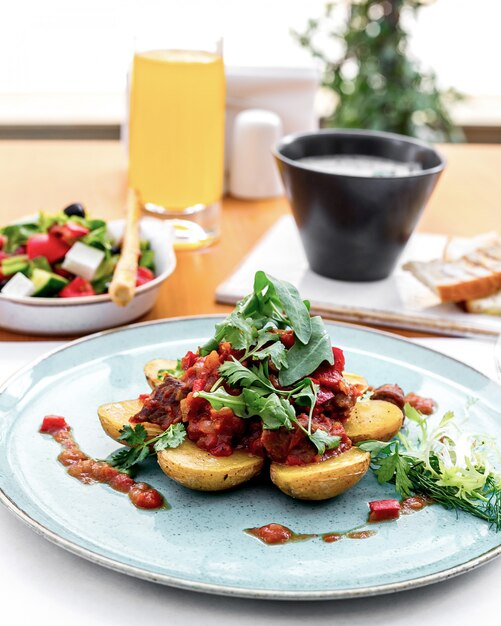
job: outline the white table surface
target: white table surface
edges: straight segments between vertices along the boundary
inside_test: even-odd
[[[315,602],[292,602],[260,601],[220,597],[178,590],[135,579],[95,565],[69,553],[38,536],[5,509],[0,507],[0,624],[11,626],[34,624],[38,626],[56,626],[69,624],[76,626],[144,625],[157,620],[167,625],[244,626],[312,624],[318,625],[329,624],[359,626],[406,624],[404,626],[467,625],[497,626],[500,622],[498,589],[501,578],[501,558],[471,572],[441,583],[401,593],[354,600]],[[492,344],[459,339],[433,339],[420,342],[462,359],[495,378]],[[23,343],[0,342],[0,381],[19,367],[59,344],[55,342]]]

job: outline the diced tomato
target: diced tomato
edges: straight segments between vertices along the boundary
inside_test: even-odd
[[[285,347],[285,348],[289,349],[290,348],[294,345],[295,341],[295,336],[293,331],[291,330],[285,330],[287,331],[282,331],[278,334],[280,334],[280,340]]]
[[[0,234],[0,250],[4,250],[3,249],[6,243],[7,239],[5,236]]]
[[[95,292],[90,282],[87,281],[81,277],[76,277],[67,285],[59,292],[59,297],[64,298],[76,297],[89,296],[95,295]]]
[[[321,385],[326,388],[334,391],[338,391],[340,384],[342,380],[342,376],[340,372],[335,369],[334,366],[320,366],[314,374],[315,380]]]
[[[198,358],[198,356],[194,353],[192,351],[188,351],[185,356],[181,359],[181,365],[184,370],[186,370],[194,365]]]
[[[136,286],[140,286],[152,281],[155,277],[153,273],[149,268],[143,267],[138,267],[136,277]]]
[[[393,519],[397,519],[400,514],[401,506],[398,500],[392,499],[387,500],[382,500],[369,502],[369,510],[370,508],[369,519],[370,522],[375,522]]]
[[[334,396],[334,392],[327,389],[323,389],[321,386],[318,391],[316,405],[320,406],[321,405],[330,400],[335,397]]]
[[[203,379],[198,379],[193,382],[192,389],[193,392],[203,391],[205,387],[206,381]]]
[[[49,234],[60,239],[71,246],[76,240],[82,238],[91,231],[87,228],[74,222],[69,221],[65,224],[59,225],[53,225],[49,230]]]
[[[67,429],[68,426],[64,417],[53,415],[45,416],[40,429],[40,432],[47,433],[51,433],[58,430]]]
[[[32,235],[28,240],[26,246],[28,255],[30,259],[40,256],[45,257],[49,263],[53,263],[63,258],[71,247],[61,239],[46,233]]]
[[[341,373],[344,371],[345,365],[345,359],[344,354],[342,350],[336,347],[333,347],[332,350],[334,357],[334,366],[333,366],[335,370]]]

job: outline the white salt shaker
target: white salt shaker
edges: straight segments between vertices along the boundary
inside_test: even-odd
[[[283,135],[281,120],[278,115],[270,111],[258,109],[249,109],[238,114],[234,120],[233,136],[230,157],[229,180],[229,192],[237,198],[250,199],[270,198],[284,194],[278,170],[271,152],[272,148]]]

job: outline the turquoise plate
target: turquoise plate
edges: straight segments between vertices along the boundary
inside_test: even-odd
[[[227,493],[205,494],[187,490],[164,476],[153,461],[141,471],[140,478],[161,490],[173,508],[152,512],[134,509],[127,497],[103,485],[86,486],[69,476],[56,459],[60,449],[52,439],[37,432],[44,415],[52,413],[66,416],[82,449],[94,457],[104,458],[118,446],[101,431],[95,408],[103,403],[136,397],[148,389],[142,374],[143,363],[155,357],[175,358],[202,343],[213,332],[214,316],[141,324],[91,336],[58,350],[20,371],[6,383],[0,396],[0,497],[4,504],[35,531],[64,548],[94,562],[137,577],[182,588],[221,594],[274,599],[322,599],[364,596],[412,588],[463,573],[499,555],[501,537],[484,522],[466,514],[452,512],[435,505],[394,522],[371,526],[378,533],[368,539],[344,539],[328,545],[319,538],[271,547],[244,533],[244,529],[278,521],[302,534],[349,530],[366,522],[368,501],[396,496],[391,485],[380,486],[370,474],[349,492],[329,502],[307,503],[291,500],[264,479]],[[387,334],[340,324],[327,324],[334,343],[345,350],[348,370],[364,374],[373,385],[396,381],[405,389],[438,399],[440,411],[451,409],[461,414],[469,398],[477,399],[471,410],[472,429],[501,437],[501,388],[480,373],[441,354]]]

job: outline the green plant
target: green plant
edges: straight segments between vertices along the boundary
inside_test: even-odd
[[[454,125],[448,112],[448,105],[462,97],[452,89],[443,92],[438,88],[435,73],[422,71],[418,63],[408,52],[408,34],[402,24],[402,14],[406,12],[416,12],[430,0],[353,0],[348,3],[339,1],[326,4],[324,15],[315,19],[310,19],[304,31],[292,33],[297,42],[321,62],[324,68],[323,85],[337,96],[333,113],[322,122],[327,126],[383,130],[435,140],[461,141],[462,134]],[[341,11],[344,5],[347,10],[346,20],[340,28],[334,14]],[[341,50],[334,58],[328,48],[333,45]]]

